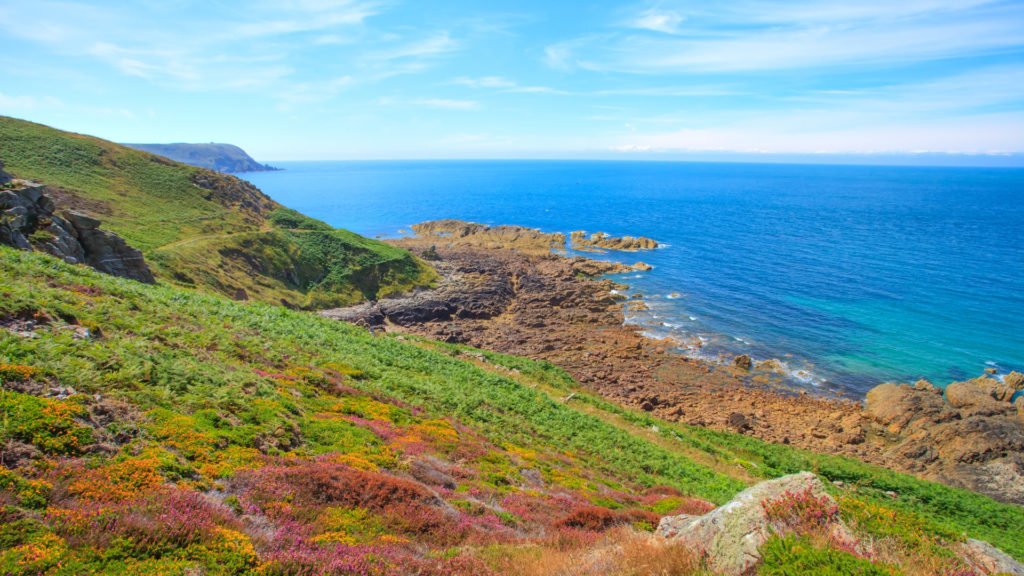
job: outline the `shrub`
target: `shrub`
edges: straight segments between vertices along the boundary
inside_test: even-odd
[[[787,491],[780,497],[774,500],[762,502],[765,513],[769,520],[802,533],[806,533],[833,523],[839,518],[839,507],[828,495],[816,496],[811,488],[807,488],[798,492]]]
[[[825,546],[821,547],[816,546],[805,536],[790,535],[785,537],[773,537],[760,549],[763,563],[758,570],[758,574],[764,576],[801,576],[811,574],[818,576],[896,576],[902,574],[894,567],[881,564],[877,564],[849,553]]]
[[[76,419],[84,414],[84,408],[74,400],[60,400],[41,398],[8,390],[0,390],[0,442],[12,439],[33,444],[41,451],[52,454],[77,454],[94,441],[93,430],[78,423]],[[20,377],[34,372],[23,367],[9,367],[6,372]]]

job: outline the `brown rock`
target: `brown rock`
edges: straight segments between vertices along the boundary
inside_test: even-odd
[[[744,354],[742,355],[738,355],[733,359],[733,365],[743,370],[749,371],[753,366],[753,361],[749,355]]]

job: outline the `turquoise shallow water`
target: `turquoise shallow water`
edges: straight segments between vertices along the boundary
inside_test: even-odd
[[[806,385],[860,392],[883,380],[926,378],[941,384],[979,374],[988,366],[1004,373],[1024,366],[1024,170],[800,165],[527,161],[279,163],[286,171],[245,175],[278,201],[335,225],[373,236],[394,236],[413,223],[435,218],[457,218],[492,224],[508,223],[566,232],[577,229],[650,236],[668,245],[653,252],[610,256],[627,261],[642,260],[656,266],[653,271],[619,279],[647,297],[652,310],[631,316],[653,336],[675,336],[690,353],[713,357],[747,352],[757,358],[781,358]]]

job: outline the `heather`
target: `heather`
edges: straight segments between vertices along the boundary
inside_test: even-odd
[[[841,572],[922,574],[915,565],[952,574],[964,568],[944,551],[967,535],[987,540],[1019,557],[1024,553],[1015,536],[1024,532],[1021,508],[838,457],[825,457],[736,435],[671,424],[608,403],[581,390],[564,372],[548,364],[399,335],[373,335],[364,329],[272,305],[240,302],[163,285],[146,286],[62,263],[45,256],[0,248],[0,457],[0,572],[16,574],[187,574],[201,570],[207,574],[699,574],[703,567],[687,551],[655,541],[649,534],[664,515],[705,513],[758,479],[779,476],[794,468],[814,470],[827,480],[842,480],[838,509],[802,493],[765,506],[767,515],[796,532],[769,543],[763,573],[784,575],[787,566]],[[858,542],[830,541],[826,527],[839,518],[852,527]]]

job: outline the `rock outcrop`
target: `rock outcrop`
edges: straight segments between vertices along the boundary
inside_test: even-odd
[[[1014,559],[1005,553],[986,542],[968,538],[956,551],[959,557],[976,572],[982,574],[1018,576],[1024,576],[1024,565]]]
[[[13,178],[3,170],[3,164],[4,163],[0,162],[0,186],[7,184],[12,181]]]
[[[856,542],[856,538],[839,519],[837,502],[826,492],[820,480],[811,472],[803,472],[759,483],[740,493],[728,503],[701,516],[683,515],[664,517],[659,524],[656,534],[685,546],[704,558],[715,573],[731,576],[740,576],[749,573],[761,560],[759,549],[775,534],[783,535],[792,530],[791,520],[774,517],[769,512],[772,503],[783,501],[788,498],[813,499],[829,513],[822,518],[820,528],[828,532],[834,539],[850,543]]]
[[[45,186],[29,183],[22,183],[13,189],[0,191],[0,242],[24,250],[38,250],[60,258],[70,263],[82,263],[105,273],[148,283],[156,282],[141,252],[130,246],[119,236],[111,232],[100,230],[100,221],[87,215],[72,211],[57,215],[55,205],[51,197],[47,195]]]
[[[1009,402],[1024,386],[1024,375],[1012,373],[1001,381],[987,376],[949,385],[944,392],[923,380],[913,386],[892,384],[879,385],[868,393],[864,409],[886,441],[885,451],[891,458],[902,462],[904,468],[928,478],[984,493],[1001,500],[1024,504],[1024,420],[1021,416],[1024,399]]]
[[[584,251],[601,251],[605,250],[628,251],[648,250],[657,248],[659,244],[653,239],[641,236],[637,237],[630,236],[614,237],[602,232],[597,232],[587,236],[586,231],[575,231],[570,234],[570,247],[575,250]]]
[[[448,246],[471,246],[476,248],[497,249],[514,249],[526,254],[536,255],[549,253],[553,250],[565,250],[567,246],[567,238],[563,233],[546,233],[536,229],[510,225],[494,226],[456,220],[447,219],[420,223],[411,227],[420,239],[434,239],[445,242]],[[577,231],[572,233],[568,241],[568,246],[574,250],[602,252],[607,250],[626,251],[634,251],[657,248],[659,243],[649,238],[628,236],[612,237],[600,231],[588,237],[585,232]],[[651,270],[650,265],[638,263],[633,267],[637,270]]]
[[[535,229],[516,226],[489,226],[481,224],[448,219],[425,222],[411,226],[413,230],[421,238],[432,238],[444,241],[446,245],[469,246],[488,248],[511,248],[527,254],[546,254],[555,249],[565,249],[565,235],[560,233],[545,233]]]

